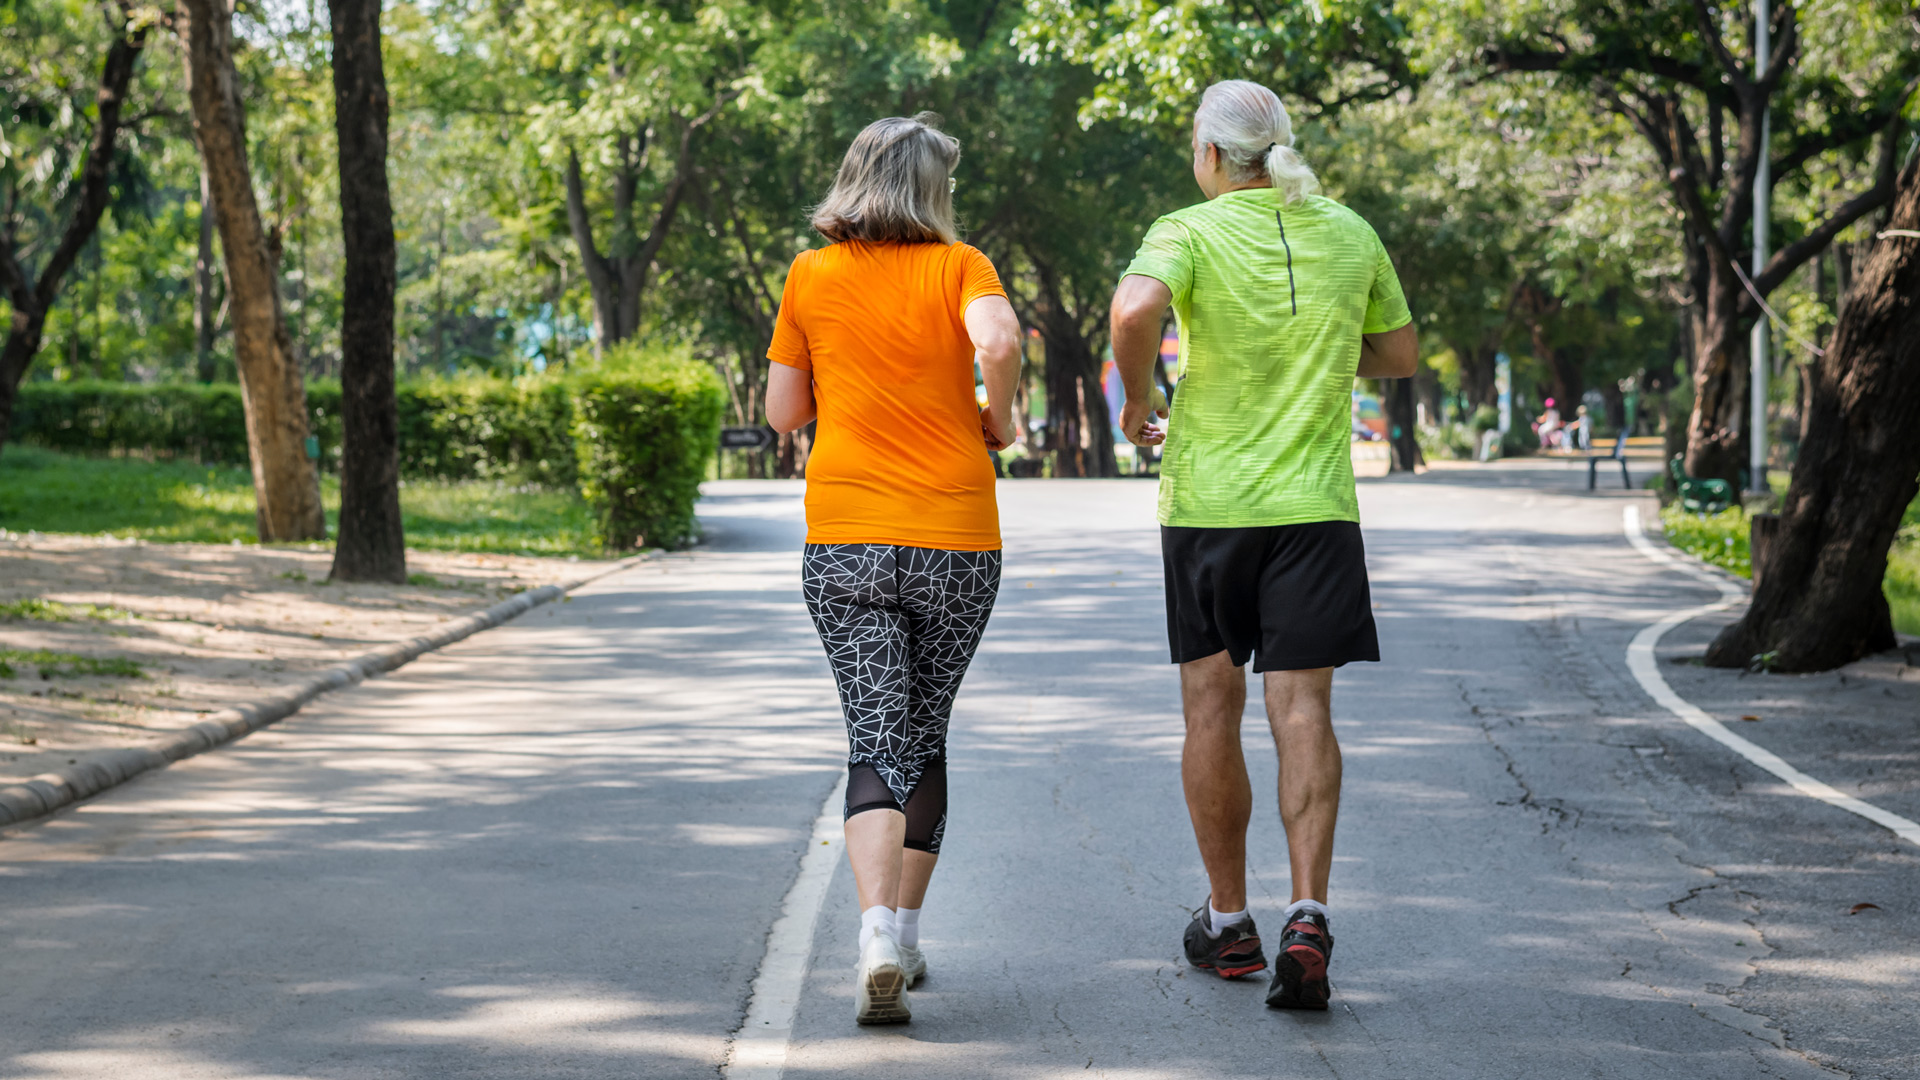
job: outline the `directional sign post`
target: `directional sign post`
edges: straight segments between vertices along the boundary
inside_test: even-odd
[[[747,449],[764,450],[774,445],[777,440],[777,434],[769,428],[762,426],[727,426],[720,429],[719,446],[723,449]]]

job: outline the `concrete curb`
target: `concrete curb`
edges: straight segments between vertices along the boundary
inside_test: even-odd
[[[212,714],[196,724],[146,744],[92,752],[70,766],[43,773],[22,783],[0,788],[0,828],[41,817],[150,771],[207,751],[282,720],[325,693],[401,667],[416,658],[503,623],[585,585],[643,562],[647,555],[630,557],[565,585],[548,585],[522,592],[483,611],[450,623],[436,632],[384,646],[326,670],[286,691]]]

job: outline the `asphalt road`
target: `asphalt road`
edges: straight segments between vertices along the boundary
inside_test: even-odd
[[[831,881],[788,1061],[788,1077],[1718,1077],[1911,1076],[1920,1071],[1920,852],[1864,820],[1800,796],[1659,711],[1625,670],[1625,644],[1642,625],[1713,592],[1636,554],[1620,536],[1624,492],[1585,493],[1584,476],[1556,463],[1363,483],[1361,498],[1386,662],[1342,670],[1334,704],[1348,771],[1333,889],[1335,1009],[1316,1016],[1265,1011],[1260,983],[1225,983],[1180,962],[1180,931],[1206,892],[1179,795],[1177,686],[1166,649],[1150,482],[1008,482],[1001,489],[1008,548],[1003,596],[955,715],[949,838],[924,920],[931,973],[907,1027],[861,1030],[851,1022],[856,911],[845,867]],[[798,485],[710,484],[708,546],[647,564],[377,680],[323,699],[281,725],[0,838],[0,1078],[690,1077],[715,1075],[844,745],[831,683],[797,591]],[[1882,660],[1835,716],[1832,682],[1711,672],[1686,664],[1712,626],[1684,626],[1662,652],[1674,687],[1725,720],[1765,706],[1768,719],[1740,731],[1837,787],[1909,816],[1920,811],[1920,681]],[[1289,893],[1258,695],[1246,730],[1256,781],[1253,912],[1271,923]]]

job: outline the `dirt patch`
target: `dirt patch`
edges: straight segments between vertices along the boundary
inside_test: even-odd
[[[0,786],[65,764],[80,751],[130,744],[192,724],[211,712],[258,698],[384,644],[414,637],[526,589],[576,580],[593,569],[574,560],[485,554],[409,552],[410,585],[325,584],[332,553],[315,545],[310,550],[193,544],[160,544],[89,537],[0,534]]]

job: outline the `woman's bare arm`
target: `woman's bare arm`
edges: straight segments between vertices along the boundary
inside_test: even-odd
[[[769,366],[766,412],[769,424],[779,433],[784,434],[797,430],[816,418],[817,406],[813,391],[811,372],[773,361]]]
[[[1003,449],[1015,440],[1012,405],[1020,371],[1019,322],[1005,296],[994,295],[977,298],[966,309],[965,322],[989,401],[981,413],[983,435],[990,449]]]

